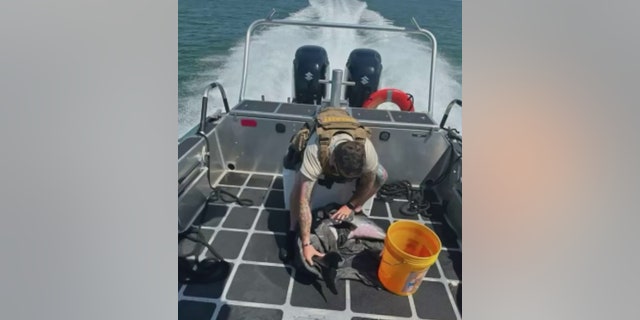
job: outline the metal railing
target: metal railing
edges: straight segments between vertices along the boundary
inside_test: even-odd
[[[390,26],[359,25],[355,24],[329,23],[293,20],[271,19],[275,13],[274,9],[267,19],[256,20],[249,26],[246,35],[242,76],[239,98],[239,102],[244,100],[246,87],[247,74],[249,59],[251,36],[253,32],[257,27],[265,25],[289,25],[349,29],[396,32],[421,35],[426,37],[432,43],[432,50],[429,77],[429,81],[428,90],[429,94],[428,105],[428,114],[433,117],[433,102],[434,81],[435,73],[435,66],[437,51],[437,42],[435,36],[429,31],[420,27],[414,17],[412,20],[415,28],[409,28]]]
[[[207,116],[207,111],[208,99],[210,90],[211,90],[217,87],[219,90],[222,97],[222,100],[226,113],[229,113],[230,109],[228,103],[225,91],[223,87],[219,82],[213,82],[207,86],[204,92],[202,100],[201,112],[199,130],[198,128],[198,133],[205,135],[205,128]]]
[[[332,72],[332,76],[331,80],[326,80],[320,79],[319,82],[331,85],[330,102],[329,106],[341,106],[341,91],[342,85],[348,85],[352,86],[356,84],[354,82],[342,81],[343,77],[343,70],[338,69],[334,69]]]

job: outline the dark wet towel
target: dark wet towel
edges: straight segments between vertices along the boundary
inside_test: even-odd
[[[331,255],[325,259],[313,258],[319,262],[311,266],[302,261],[302,252],[300,239],[298,242],[297,264],[316,276],[326,281],[329,289],[333,292],[336,286],[330,282],[334,281],[348,279],[360,281],[367,285],[382,288],[377,277],[377,272],[380,262],[380,255],[383,249],[384,239],[350,239],[346,238],[353,227],[346,222],[336,225],[323,213],[335,211],[335,203],[317,211],[326,210],[321,212],[313,212],[316,219],[312,228],[311,243],[319,252]],[[338,261],[336,270],[327,270],[335,266],[335,255],[339,255],[340,261]],[[332,226],[337,229],[338,238],[331,232]],[[366,216],[361,215],[359,219],[369,220]]]

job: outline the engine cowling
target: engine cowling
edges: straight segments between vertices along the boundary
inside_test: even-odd
[[[300,47],[296,52],[293,63],[294,91],[294,102],[298,103],[309,104],[320,103],[325,96],[326,92],[326,84],[320,83],[319,80],[326,80],[329,69],[329,62],[327,53],[325,49],[319,46],[309,45]]]
[[[370,94],[378,90],[379,81],[382,69],[381,58],[380,54],[376,51],[372,49],[360,48],[362,49],[356,49],[351,52],[347,62],[347,80],[355,83],[355,86],[346,86],[345,97],[348,101],[350,107],[362,107],[363,102],[368,98]]]

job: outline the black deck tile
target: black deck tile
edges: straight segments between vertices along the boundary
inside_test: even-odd
[[[230,280],[227,278],[222,281],[212,282],[214,283],[196,284],[191,284],[187,285],[183,293],[183,295],[187,296],[207,298],[211,298],[215,299],[220,298],[224,289],[226,282]],[[232,269],[233,264],[230,262],[230,266]]]
[[[391,121],[389,114],[386,110],[365,109],[361,108],[351,108],[352,116],[358,119],[364,120],[385,121]]]
[[[235,259],[237,258],[247,236],[246,232],[231,231],[225,230],[220,230],[216,235],[213,242],[212,246],[223,258],[228,259]],[[207,257],[212,257],[211,253],[207,250]]]
[[[388,217],[388,213],[387,211],[386,204],[384,201],[375,199],[372,205],[372,207],[370,212],[370,216],[375,217]]]
[[[439,272],[436,264],[435,263],[431,265],[428,271],[425,275],[425,277],[430,278],[434,278],[439,279],[440,277],[440,272]]]
[[[279,309],[272,309],[242,306],[225,304],[221,308],[219,313],[217,319],[222,320],[242,320],[249,319],[272,320],[278,320],[283,318],[283,311]]]
[[[274,181],[273,184],[272,188],[282,190],[283,188],[283,180],[282,176],[277,176]]]
[[[229,228],[244,229],[250,229],[258,213],[258,209],[242,207],[233,207],[229,213],[229,215],[223,224],[223,227]]]
[[[264,112],[271,112],[275,111],[280,104],[276,102],[256,101],[243,101],[241,104],[234,108],[234,111],[237,110],[255,111]]]
[[[201,225],[210,227],[214,227],[218,226],[225,215],[226,215],[228,208],[227,206],[220,205],[216,205],[208,204],[205,209],[201,216],[196,218],[193,225]]]
[[[336,287],[338,294],[334,294],[328,289],[323,281],[314,281],[315,278],[297,273],[295,279],[292,291],[291,300],[291,305],[299,307],[312,308],[342,311],[346,309],[346,282],[343,280],[336,281]]]
[[[204,249],[204,246],[198,243],[196,243],[188,239],[182,239],[179,243],[178,254],[181,256],[185,256],[200,255]],[[214,230],[201,229],[200,232],[206,241],[208,242],[214,234]],[[195,252],[194,249],[198,249]]]
[[[228,203],[224,201],[233,201],[232,197],[231,197],[227,194],[220,193],[218,198],[214,197],[209,200],[209,204],[226,204]],[[218,186],[218,188],[224,191],[229,193],[234,196],[236,196],[240,193],[240,188],[238,187]]]
[[[460,248],[457,241],[457,237],[454,231],[446,224],[425,224],[436,233],[440,240],[443,247],[452,248]]]
[[[447,295],[446,288],[444,284],[440,282],[423,281],[416,293],[413,294],[414,302],[418,317],[425,319],[444,320],[455,320],[456,318],[452,305]]]
[[[448,251],[442,250],[439,255],[438,259],[443,270],[444,275],[447,279],[454,280],[462,280],[462,253],[457,251]]]
[[[358,281],[350,281],[351,303],[351,310],[355,312],[403,317],[411,317],[411,312],[408,297],[400,296],[391,293],[385,290],[378,290],[368,286]]]
[[[232,172],[226,172],[226,173],[219,182],[219,184],[228,185],[235,185],[240,186],[244,185],[244,184],[246,180],[249,175],[244,173]]]
[[[462,287],[461,289],[462,284],[460,283],[455,285],[451,283],[449,283],[448,287],[451,292],[456,304],[456,308],[461,315],[462,312]]]
[[[284,247],[286,240],[286,236],[259,234],[253,234],[248,245],[243,257],[243,260],[250,261],[265,262],[280,263],[281,261],[278,256],[279,248]]]
[[[253,174],[249,180],[247,184],[247,186],[254,187],[265,188],[269,188],[272,182],[273,178],[273,176],[269,175],[263,175]]]
[[[270,209],[263,209],[260,214],[256,226],[256,230],[264,231],[281,232],[287,232],[289,229],[289,212],[284,210]]]
[[[235,196],[239,196],[238,195],[240,191],[240,187],[224,186],[218,186],[218,188],[225,191],[230,193]],[[226,199],[229,197],[227,196],[228,197],[223,197]]]
[[[389,111],[395,122],[413,123],[426,124],[435,124],[432,119],[430,119],[426,113],[418,112],[408,112],[391,110]]]
[[[265,200],[267,192],[267,190],[265,189],[244,189],[240,195],[241,200],[242,199],[249,199],[253,202],[253,206],[259,206],[263,204]]]
[[[277,113],[282,114],[292,114],[297,115],[310,116],[314,115],[318,107],[314,106],[301,104],[283,104],[280,108]]]
[[[417,214],[412,216],[410,215],[405,215],[400,212],[400,208],[408,203],[407,201],[394,201],[389,203],[390,209],[391,214],[393,218],[400,219],[417,220],[419,219]]]
[[[381,219],[371,218],[369,219],[375,223],[386,232],[388,229],[390,225],[390,221],[386,219]]]
[[[282,267],[263,266],[246,264],[241,264],[238,268],[232,283],[226,297],[227,299],[234,300],[261,303],[276,304],[281,305],[285,303],[290,277],[289,273],[284,266]]]
[[[178,320],[210,320],[216,308],[216,304],[212,303],[199,302],[193,301],[181,300],[178,304]]]
[[[275,190],[271,190],[269,193],[267,200],[265,204],[265,207],[274,208],[280,208],[284,209],[284,193],[283,191]]]

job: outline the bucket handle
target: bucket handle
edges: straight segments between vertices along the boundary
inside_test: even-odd
[[[395,266],[403,264],[407,264],[406,260],[404,259],[402,259],[402,261],[398,263],[392,264],[389,262],[384,260],[386,259],[381,258],[381,262],[391,266]]]
[[[381,262],[391,266],[395,266],[403,264],[409,264],[406,259],[402,258],[400,262],[393,264],[387,261],[384,261],[386,260],[382,258],[384,257],[380,257],[380,260]]]

